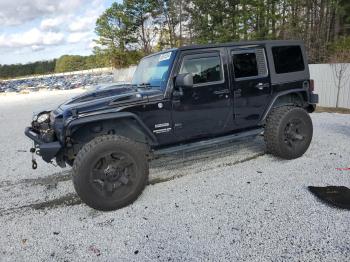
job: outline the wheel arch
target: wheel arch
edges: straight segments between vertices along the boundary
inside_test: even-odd
[[[67,126],[65,130],[65,137],[68,137],[72,139],[82,136],[83,142],[87,142],[97,136],[107,134],[117,134],[142,143],[149,144],[153,145],[158,143],[157,139],[154,135],[142,121],[138,116],[132,113],[126,112],[117,112],[113,113],[108,113],[101,115],[93,115],[80,118],[74,120],[70,122]]]
[[[308,111],[312,111],[308,109],[310,105],[308,104],[309,96],[308,91],[304,89],[298,89],[296,90],[288,90],[275,94],[271,100],[271,101],[264,112],[260,120],[261,124],[265,123],[267,117],[271,110],[277,107],[286,106],[295,106],[304,108],[308,110]]]

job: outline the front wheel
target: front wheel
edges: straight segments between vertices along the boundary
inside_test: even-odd
[[[279,157],[286,159],[294,159],[303,155],[307,150],[311,142],[313,134],[313,127],[311,119],[308,113],[304,109],[291,106],[282,106],[284,107],[279,107],[272,110],[267,119],[264,135],[267,148],[267,152]]]
[[[104,211],[115,210],[130,204],[135,201],[142,192],[148,181],[148,163],[146,146],[121,136],[113,135],[99,136],[85,145],[79,152],[74,162],[73,169],[73,181],[75,189],[80,198],[89,206],[95,209]]]

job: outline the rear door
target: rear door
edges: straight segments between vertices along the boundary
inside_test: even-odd
[[[230,49],[231,68],[233,72],[232,76],[233,80],[234,94],[234,111],[236,128],[241,128],[250,127],[256,125],[261,117],[268,103],[271,96],[271,86],[264,47],[250,47],[248,48],[234,48]]]
[[[214,135],[225,131],[232,122],[232,111],[233,111],[231,95],[228,85],[228,75],[225,59],[226,49],[219,49],[187,51],[182,53],[177,71],[177,74],[191,73],[195,82],[192,88],[183,89],[181,96],[173,96],[173,117],[174,131],[177,137],[181,139],[201,137],[201,136]]]

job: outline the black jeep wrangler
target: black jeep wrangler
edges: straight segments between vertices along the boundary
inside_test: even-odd
[[[170,153],[229,141],[238,138],[264,133],[267,151],[272,154],[285,159],[293,159],[302,156],[308,148],[312,138],[313,128],[309,113],[313,112],[319,97],[313,93],[313,82],[310,78],[307,60],[303,43],[299,41],[260,41],[256,42],[243,42],[201,46],[188,46],[156,53],[142,59],[137,68],[131,84],[123,85],[113,84],[90,91],[69,100],[54,110],[41,112],[35,116],[30,127],[26,128],[25,134],[35,142],[31,152],[41,156],[49,164],[54,158],[59,166],[73,165],[73,181],[77,193],[84,202],[95,209],[104,210],[114,210],[130,204],[140,195],[148,181],[149,161],[154,155]]]

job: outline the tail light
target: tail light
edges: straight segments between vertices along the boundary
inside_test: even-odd
[[[312,93],[314,90],[314,80],[312,79],[311,78],[309,86],[309,89]]]

